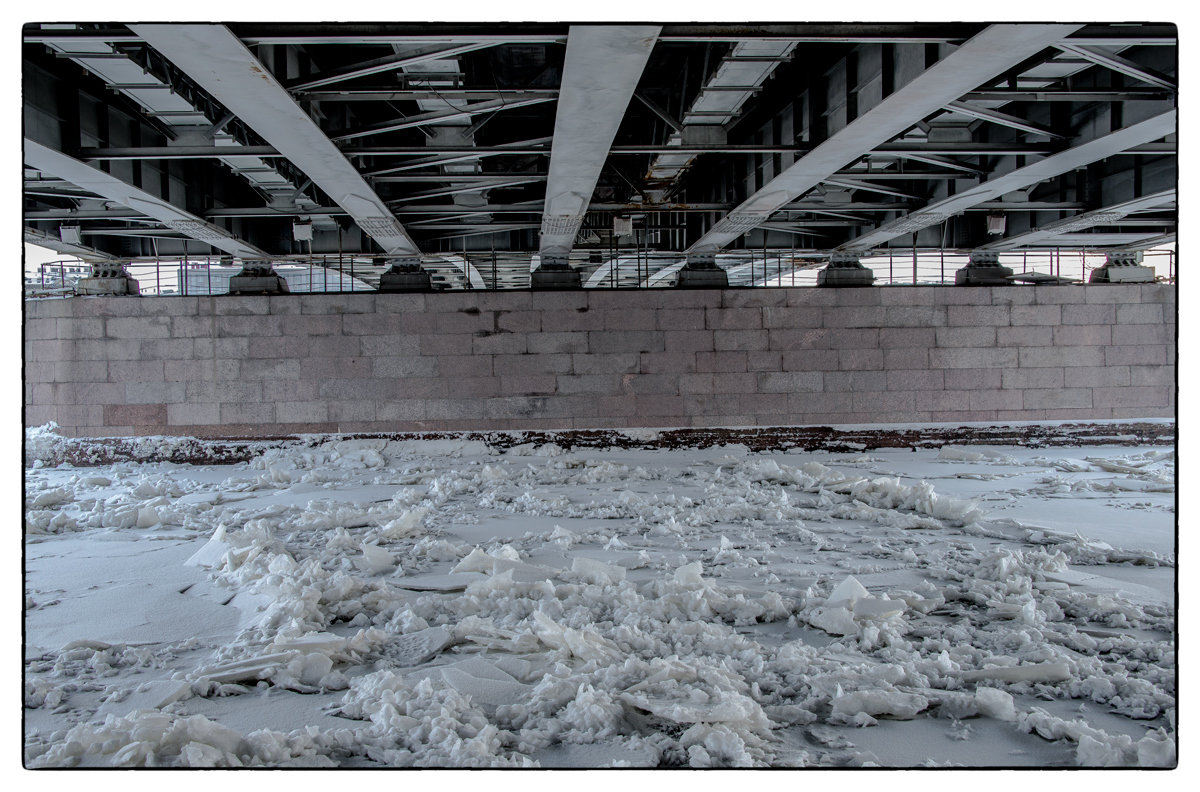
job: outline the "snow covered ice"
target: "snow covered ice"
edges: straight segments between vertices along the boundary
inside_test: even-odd
[[[1174,766],[1175,760],[1174,455],[1162,447],[1025,448],[989,446],[837,453],[750,453],[741,446],[675,450],[567,449],[527,444],[503,451],[465,440],[390,441],[307,438],[231,466],[128,462],[84,469],[38,461],[53,433],[30,429],[25,496],[25,761],[29,767],[513,767]]]

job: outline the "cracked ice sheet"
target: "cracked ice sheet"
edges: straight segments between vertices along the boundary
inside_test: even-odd
[[[858,454],[750,454],[742,447],[668,451],[520,449],[498,454],[475,442],[334,441],[310,448],[272,451],[247,464],[213,467],[121,463],[105,469],[29,471],[26,494],[29,511],[28,642],[44,650],[26,665],[27,759],[46,766],[173,765],[508,766],[627,763],[652,766],[909,766],[929,761],[970,766],[1067,766],[1107,756],[1127,765],[1173,761],[1174,714],[1172,493],[1112,488],[1111,480],[1173,482],[1173,461],[1148,448],[1022,449],[875,451]],[[839,619],[853,634],[833,635],[812,625],[828,595],[851,574],[865,587],[867,601]],[[453,633],[454,641],[418,667],[406,667],[399,639],[437,624]],[[978,668],[1067,666],[1070,678],[1052,682],[966,681]],[[1016,723],[982,715],[971,694],[983,685],[1013,700]],[[467,580],[444,591],[407,591],[404,577],[447,580],[469,555]],[[907,702],[903,716],[834,710],[831,703],[875,700]],[[175,684],[187,694],[154,712],[125,712],[120,701],[143,702]],[[211,569],[182,564],[225,525]],[[202,676],[205,668],[248,667],[254,677],[220,685]],[[57,649],[71,640],[101,636],[118,646]],[[491,667],[503,668],[517,697],[496,693]],[[48,615],[69,602],[86,617],[52,622]],[[359,564],[368,546],[395,563]],[[124,513],[157,524],[121,527]],[[1120,472],[1094,467],[1084,457],[1100,458]],[[1031,535],[1026,521],[1054,535]]]

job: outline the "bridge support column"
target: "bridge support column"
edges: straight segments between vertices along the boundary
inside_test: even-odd
[[[873,285],[874,279],[873,271],[861,264],[857,253],[846,252],[833,252],[830,256],[830,261],[828,265],[817,273],[817,287],[856,287]]]
[[[1141,251],[1135,252],[1114,252],[1106,254],[1106,264],[1092,272],[1088,283],[1129,283],[1154,282],[1154,268],[1142,265],[1143,257]]]
[[[80,279],[76,286],[76,294],[81,295],[139,295],[139,282],[130,277],[122,265],[107,263],[91,264],[91,271],[88,277]]]
[[[567,254],[543,253],[538,268],[531,273],[531,290],[569,290],[582,288],[582,282],[580,272],[570,267]]]
[[[432,279],[430,273],[422,268],[420,259],[416,257],[401,257],[392,259],[391,267],[380,276],[378,291],[384,293],[428,292],[432,290]]]
[[[679,270],[675,284],[677,288],[726,288],[728,284],[728,274],[715,263],[715,251],[706,253],[692,253],[687,256],[686,264]]]
[[[243,263],[243,269],[229,280],[229,294],[275,294],[286,293],[290,291],[286,280],[274,271],[270,261],[247,261]]]
[[[1007,278],[1014,274],[1011,268],[1001,266],[999,262],[999,255],[998,251],[977,250],[970,252],[968,265],[956,271],[955,276],[955,285],[964,286],[999,286],[1012,285],[1012,281]]]

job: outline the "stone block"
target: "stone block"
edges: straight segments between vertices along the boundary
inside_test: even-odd
[[[1001,384],[1004,389],[1009,390],[1032,388],[1062,388],[1066,383],[1063,368],[1027,368],[1005,369],[1001,372]]]
[[[475,354],[488,355],[498,348],[507,351],[524,351],[524,335],[504,334],[493,336],[474,337],[464,334],[436,335],[436,334],[418,336],[418,348],[420,356],[435,357],[447,355],[456,356]]]
[[[932,390],[919,394],[918,401],[920,406],[933,412],[965,412],[970,410],[970,394],[974,391],[956,390]],[[954,420],[942,418],[938,420]]]
[[[1116,306],[1116,323],[1121,325],[1134,324],[1162,324],[1164,320],[1163,304],[1151,303],[1149,304],[1129,304]]]
[[[704,330],[668,330],[663,332],[664,348],[667,353],[679,352],[714,351],[714,331]]]
[[[494,312],[488,311],[481,311],[473,306],[455,311],[431,314],[435,321],[434,326],[435,332],[439,334],[472,334],[498,332]]]
[[[705,309],[705,328],[713,330],[754,330],[763,328],[763,309],[756,307],[728,308],[718,308],[710,307]]]
[[[847,394],[841,393],[819,392],[793,392],[788,394],[788,412],[794,415],[809,415],[815,413],[825,413],[836,412],[848,406]]]
[[[767,330],[768,340],[768,349],[782,351],[805,349],[827,349],[836,346],[833,342],[833,331],[823,328],[813,329],[775,329]],[[856,331],[842,330],[843,333]]]
[[[1103,284],[1082,288],[1084,299],[1088,304],[1103,304],[1134,303],[1139,302],[1141,297],[1140,284],[1132,283],[1128,284]]]
[[[302,306],[300,300],[294,299],[294,295],[290,293],[281,294],[267,295],[268,308],[267,313],[280,316],[287,315],[300,314]]]
[[[420,336],[396,334],[397,335],[361,335],[358,339],[362,356],[370,357],[377,356],[420,356]],[[348,320],[354,317],[346,316],[343,320]]]
[[[435,376],[455,379],[462,377],[489,377],[493,375],[493,357],[486,355],[458,355],[456,356],[442,356],[435,358],[436,364]]]
[[[964,306],[947,305],[947,322],[949,326],[984,327],[993,327],[1010,325],[1011,319],[1011,307],[1003,305]]]
[[[985,308],[990,311],[1007,311],[1007,308],[998,308],[987,306],[889,306],[884,308],[885,314],[884,326],[888,328],[899,327],[938,327],[947,325],[947,313],[950,309],[959,308],[965,311],[981,310]],[[964,324],[977,324],[982,322],[960,322]]]
[[[749,350],[746,354],[747,371],[782,371],[783,352],[775,351]]]
[[[1099,408],[1163,408],[1169,406],[1171,388],[1163,387],[1140,386],[1132,387],[1098,387],[1091,390],[1094,405]]]
[[[340,361],[348,364],[344,370],[332,370],[327,376],[335,378],[347,378],[371,376],[378,378],[432,377],[439,375],[437,358],[422,356],[401,356],[399,357],[347,358]]]
[[[883,349],[898,348],[932,348],[936,343],[936,328],[895,328],[889,327],[880,330],[878,337],[878,346]]]
[[[654,331],[593,331],[588,333],[589,339],[589,350],[593,353],[607,354],[629,352],[636,352],[640,353],[665,351],[664,333]]]
[[[604,330],[625,331],[652,331],[656,329],[656,318],[655,311],[641,308],[628,308],[612,307],[603,310],[604,324]],[[595,306],[591,310],[597,310]]]
[[[1018,365],[1018,350],[1014,348],[986,348],[980,347],[940,348],[929,350],[929,364],[931,368],[950,368],[954,369],[971,368],[997,368],[1014,367]]]
[[[193,358],[194,346],[194,338],[184,338],[178,339],[172,338],[170,339],[155,339],[132,342],[124,342],[135,345],[138,359],[149,360],[189,360]]]
[[[622,387],[637,396],[648,395],[679,394],[678,374],[636,374],[626,376],[622,383]]]
[[[1012,326],[995,328],[997,346],[1003,347],[1026,347],[1053,346],[1055,327],[1047,326]]]
[[[616,374],[593,374],[587,375],[563,374],[557,376],[557,383],[556,392],[563,395],[586,394],[595,396],[606,395],[616,395],[621,393],[621,376]]]
[[[302,314],[351,314],[355,313],[366,314],[375,313],[377,295],[372,291],[341,294],[316,294],[298,295]]]
[[[915,409],[916,401],[916,393],[908,391],[874,392],[870,391],[855,391],[851,396],[851,404],[854,412],[872,414],[889,412],[910,414]]]
[[[1022,286],[1018,287],[991,287],[987,290],[991,293],[991,305],[1006,305],[1012,307],[1030,306],[1036,303],[1036,293],[1033,287]]]
[[[535,299],[547,293],[536,293],[525,290],[500,290],[498,291],[472,291],[473,304],[482,310],[489,311],[518,311],[541,310],[542,305],[535,305]],[[442,292],[429,295],[430,301],[435,304],[447,293]]]
[[[714,383],[713,381],[714,375],[709,373],[697,373],[693,374],[680,374],[678,382],[678,386],[680,394],[687,395],[709,395],[713,393]]]
[[[781,371],[835,371],[839,369],[839,351],[832,349],[808,349],[785,352],[781,353]],[[924,354],[924,350],[920,351]]]
[[[569,332],[586,332],[603,330],[605,321],[605,312],[598,310],[592,310],[585,305],[581,308],[564,309],[560,308],[543,309],[541,323],[542,331]]]
[[[1129,367],[1130,375],[1130,385],[1135,386],[1174,387],[1176,374],[1174,366],[1164,366],[1148,365],[1144,366],[1133,366]]]
[[[662,352],[660,353],[645,353],[640,356],[639,369],[641,373],[650,374],[671,374],[690,373],[696,371],[696,354],[692,352]]]
[[[182,403],[186,398],[186,384],[182,382],[163,382],[125,382],[125,402],[129,404],[155,404]]]
[[[1154,344],[1175,345],[1175,325],[1160,324],[1158,325],[1118,325],[1111,328],[1111,344],[1116,345],[1147,345]]]
[[[220,405],[216,403],[198,403],[189,401],[167,405],[166,424],[173,426],[196,425],[210,426],[220,424]]]
[[[501,395],[548,395],[556,392],[557,378],[552,374],[531,374],[511,375],[503,374],[504,369],[500,369],[502,373],[500,377]]]
[[[879,370],[884,368],[884,350],[878,349],[838,349],[839,369],[844,370]]]
[[[734,288],[721,291],[721,307],[729,309],[760,307],[775,307],[787,305],[787,291],[783,289],[757,287],[742,289]]]
[[[328,420],[339,422],[363,422],[376,420],[377,404],[374,400],[362,400],[340,399],[327,401]],[[381,404],[394,402],[378,402]]]
[[[536,333],[541,331],[542,312],[532,310],[498,310],[494,312],[495,320],[495,330],[528,333]]]
[[[1140,291],[1140,303],[1160,303],[1164,305],[1164,315],[1174,313],[1177,299],[1177,287],[1172,284],[1142,284]]]
[[[371,402],[373,420],[384,421],[416,421],[426,419],[429,414],[428,401],[420,399],[402,399],[395,400]]]
[[[256,333],[262,335],[315,336],[325,336],[342,335],[344,319],[341,314],[296,314],[271,317],[277,320],[279,332],[275,333],[268,332]],[[357,314],[354,316],[374,316],[374,314]]]
[[[623,395],[619,396],[602,396],[597,399],[598,415],[614,418],[629,418],[635,416],[637,411],[637,401],[632,395]]]
[[[169,338],[171,330],[171,318],[163,316],[152,317],[112,317],[104,319],[104,337],[114,339],[130,339]]]
[[[1116,318],[1116,306],[1109,304],[1067,304],[1061,306],[1061,325],[1110,325],[1114,323]]]
[[[888,391],[919,391],[940,390],[944,388],[944,375],[942,370],[928,370],[918,369],[914,370],[894,369],[887,369],[886,374],[886,387]]]
[[[185,383],[187,403],[251,402],[263,400],[263,387],[261,382],[250,380],[192,380]]]
[[[885,371],[839,371],[839,372],[822,372],[824,392],[847,394],[858,391],[887,391],[887,379]]]
[[[100,318],[84,318],[72,317],[46,321],[41,324],[52,326],[56,338],[68,340],[91,339],[100,339],[105,337],[105,320]],[[26,326],[26,337],[30,338],[30,327]]]
[[[787,329],[818,328],[824,326],[824,311],[837,312],[837,308],[824,309],[819,306],[790,306],[786,307],[769,307],[763,308],[763,324],[766,329]]]
[[[947,390],[961,390],[966,391],[999,389],[1002,385],[1002,374],[1000,369],[992,368],[967,368],[963,369],[948,369],[943,371],[945,386]]]
[[[891,348],[883,350],[884,360],[883,369],[912,370],[929,368],[929,351],[924,348]]]
[[[1168,362],[1166,345],[1134,345],[1128,346],[1123,345],[1119,346],[1107,346],[1104,351],[1104,365],[1160,365]]]
[[[879,304],[885,306],[939,305],[944,304],[937,288],[918,286],[889,285],[879,290]]]
[[[823,326],[831,328],[875,328],[887,326],[888,321],[888,313],[889,309],[882,306],[856,306],[838,305],[823,309]]]
[[[821,392],[825,386],[823,373],[816,371],[804,371],[800,372],[762,372],[757,374],[758,391],[765,393]]]
[[[572,356],[566,353],[552,354],[496,355],[493,359],[493,371],[499,375],[508,376],[541,375],[570,373],[572,369]]]
[[[973,411],[986,410],[1022,409],[1022,394],[1028,391],[1006,391],[976,390],[969,392],[969,409]]]
[[[1065,369],[1065,388],[1114,387],[1127,386],[1131,385],[1131,375],[1130,368],[1126,366],[1074,367]]]
[[[262,395],[264,401],[314,401],[321,398],[321,380],[311,379],[264,379],[262,383]]]
[[[1059,367],[1100,366],[1104,365],[1104,347],[1098,346],[1080,346],[1078,347],[1055,347],[1021,348],[1019,352],[1019,363],[1021,367]],[[1010,350],[1015,352],[1019,350]]]
[[[1054,342],[1056,346],[1072,347],[1077,346],[1108,346],[1112,340],[1111,336],[1112,328],[1108,325],[1064,325],[1053,328]]]
[[[588,352],[588,338],[586,332],[543,332],[532,333],[526,336],[526,348],[529,353],[540,354],[553,354],[584,353]]]
[[[280,401],[275,403],[276,419],[282,422],[323,422],[328,420],[328,404],[324,401]]]
[[[1084,292],[1088,287],[1072,285],[1037,285],[1034,289],[1037,305],[1066,304],[1078,304],[1085,301]]]
[[[535,335],[528,335],[523,332],[494,332],[489,335],[476,335],[470,343],[470,353],[477,355],[522,355],[527,353],[529,349],[529,338],[535,338]],[[449,341],[456,336],[444,336],[445,340]],[[447,348],[453,348],[448,344]],[[422,348],[422,354],[426,349]],[[465,338],[469,336],[458,336]]]
[[[220,418],[223,423],[267,424],[275,422],[275,403],[250,403],[240,402],[230,403],[220,404]]]
[[[768,335],[766,330],[719,330],[713,331],[713,349],[717,351],[763,351],[768,349]]]
[[[1089,388],[1069,388],[1033,389],[1027,389],[1022,392],[1022,409],[1028,409],[1089,408],[1093,407],[1093,390]]]
[[[59,338],[57,324],[60,320],[52,318],[46,318],[32,319],[27,316],[24,325],[24,334],[26,341],[38,341]],[[72,322],[77,320],[65,319],[60,321]]]
[[[654,329],[669,331],[703,331],[705,327],[705,312],[703,308],[670,308],[655,312],[655,322]]]
[[[719,352],[700,352],[696,353],[697,372],[731,373],[747,372],[747,351],[721,351]]]
[[[100,361],[99,366],[107,366],[106,377],[94,376],[87,376],[74,381],[102,381],[106,379],[110,382],[162,382],[165,378],[164,362],[160,360],[132,360],[130,361],[110,361],[106,364]],[[99,369],[88,369],[87,374],[99,374]],[[89,365],[82,362],[75,362],[75,366]]]
[[[1013,327],[1037,326],[1050,326],[1062,324],[1062,313],[1064,306],[1057,304],[1051,305],[1015,305],[1010,308],[1010,319]]]
[[[109,404],[96,408],[102,410],[102,420],[91,420],[92,424],[137,426],[142,425],[164,425],[168,423],[167,414],[167,404]],[[64,419],[68,420],[67,408],[60,408],[59,413]]]
[[[571,372],[579,375],[600,374],[617,374],[634,373],[639,370],[640,358],[639,353],[618,353],[614,354],[571,354]]]

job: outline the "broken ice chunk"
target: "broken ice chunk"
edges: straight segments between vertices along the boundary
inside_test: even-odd
[[[963,672],[960,677],[965,681],[992,680],[1007,682],[1056,682],[1069,680],[1072,676],[1069,666],[1065,663],[1046,662],[1021,666],[995,667]]]
[[[906,610],[906,603],[902,600],[891,600],[872,597],[865,597],[854,602],[853,611],[855,618],[874,620],[885,620],[901,614]]]
[[[353,559],[355,565],[366,574],[373,575],[391,571],[396,565],[396,561],[388,551],[374,544],[364,544],[361,546],[362,556]]]
[[[1012,696],[1006,692],[996,688],[980,687],[975,691],[975,703],[978,710],[981,714],[1003,721],[1016,721],[1016,716],[1014,702]]]
[[[597,560],[578,556],[573,559],[572,571],[586,582],[596,584],[609,585],[617,583],[625,579],[626,571],[623,567],[609,565]]]
[[[853,608],[857,600],[871,596],[868,592],[854,576],[847,576],[831,593],[825,603],[826,607],[838,607]]]
[[[399,637],[389,642],[383,653],[398,666],[403,667],[417,666],[431,659],[452,642],[453,636],[443,627],[438,626],[425,629]]]
[[[858,634],[858,626],[851,611],[843,607],[836,607],[832,608],[818,608],[808,619],[809,624],[832,635],[842,636]]]
[[[860,690],[836,696],[832,701],[834,714],[850,720],[861,712],[871,716],[886,715],[900,719],[911,719],[929,706],[929,700],[923,696],[889,690]]]

